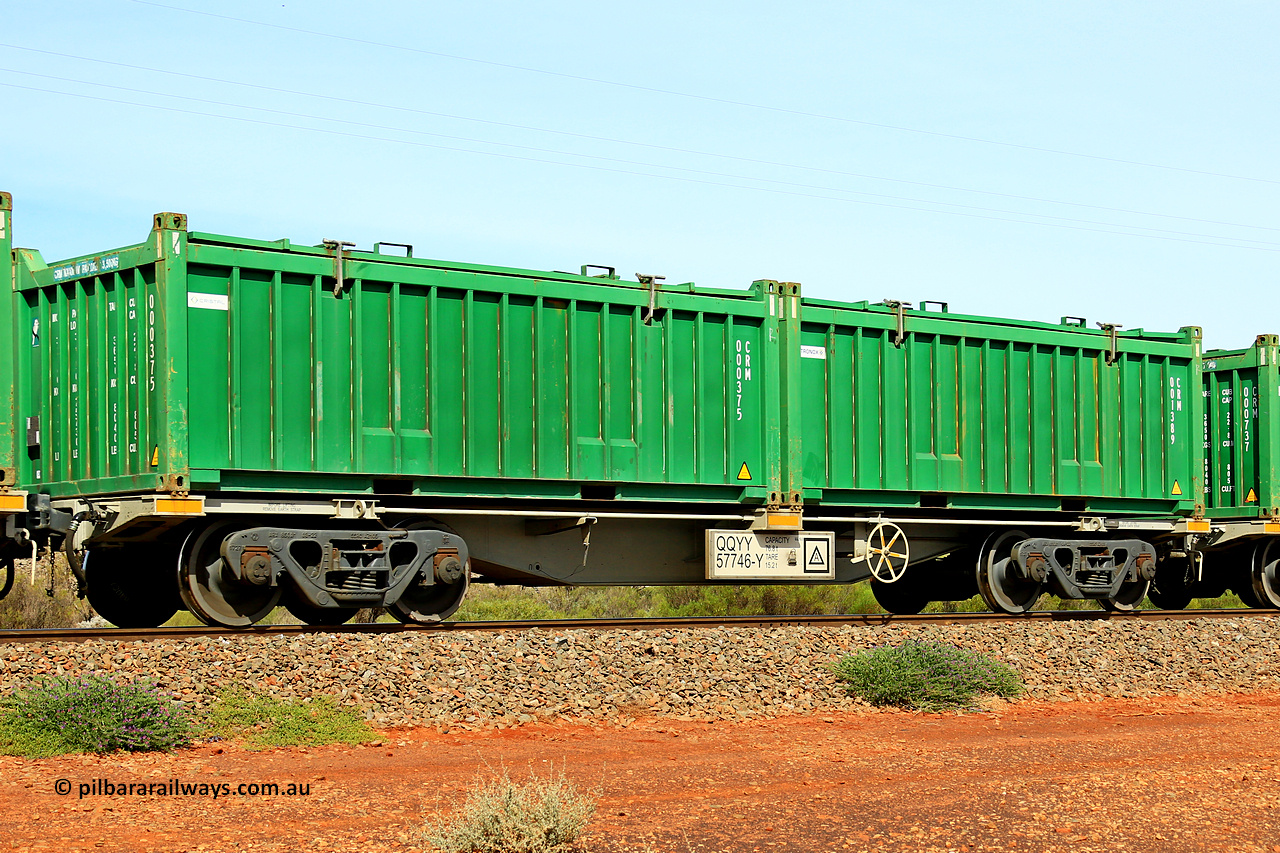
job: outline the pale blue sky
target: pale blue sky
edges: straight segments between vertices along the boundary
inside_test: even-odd
[[[232,0],[4,3],[0,80],[8,118],[0,135],[0,188],[14,193],[16,243],[41,249],[49,260],[139,241],[157,210],[185,212],[193,229],[312,243],[324,238],[414,243],[419,256],[560,270],[592,262],[716,287],[745,288],[756,277],[800,281],[807,295],[833,299],[945,299],[956,311],[1052,321],[1067,314],[1160,330],[1202,324],[1209,346],[1244,347],[1259,333],[1279,333],[1280,191],[1277,38],[1280,6],[1274,3],[666,3],[315,3]]]

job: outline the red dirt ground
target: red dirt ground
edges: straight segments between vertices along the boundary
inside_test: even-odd
[[[504,731],[390,730],[374,745],[255,751],[219,742],[171,754],[26,760],[0,757],[0,847],[22,850],[221,851],[416,850],[423,821],[446,813],[480,777],[506,765],[514,777],[555,766],[581,785],[599,789],[599,806],[585,842],[590,851],[949,851],[1280,851],[1280,695],[1003,704],[984,714],[932,715],[890,711],[731,723],[641,719],[626,728],[543,723]],[[112,782],[281,783],[310,784],[309,796],[79,796],[79,786],[102,777]],[[70,781],[69,795],[55,792],[59,779]]]

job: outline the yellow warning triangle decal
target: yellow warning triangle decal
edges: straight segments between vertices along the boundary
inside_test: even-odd
[[[751,480],[752,476],[750,473],[746,462],[744,461],[737,475],[737,480]]]
[[[1246,503],[1253,502],[1257,502],[1257,497],[1254,489],[1250,488],[1246,498]]]
[[[159,463],[159,450],[158,445],[154,448],[150,464],[152,467],[158,467]]]
[[[1182,491],[1180,487],[1179,483],[1176,479],[1172,488],[1172,495],[1181,495]]]

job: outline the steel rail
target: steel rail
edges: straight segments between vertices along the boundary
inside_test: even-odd
[[[1035,611],[1014,617],[990,612],[921,614],[912,616],[882,614],[605,619],[572,619],[466,622],[448,622],[435,625],[403,624],[396,622],[361,623],[338,626],[266,625],[238,629],[198,626],[164,627],[145,629],[107,628],[38,629],[0,629],[0,643],[119,641],[214,638],[254,636],[329,634],[398,634],[414,632],[451,633],[472,631],[497,632],[536,630],[635,630],[646,631],[680,628],[737,627],[813,627],[943,625],[1036,622],[1151,621],[1189,621],[1199,619],[1245,618],[1280,618],[1280,611],[1243,608],[1174,611],[1150,610],[1115,612],[1087,610]]]

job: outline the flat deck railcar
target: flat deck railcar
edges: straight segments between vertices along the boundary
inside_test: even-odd
[[[742,291],[667,284],[657,275],[625,281],[608,267],[584,267],[575,274],[418,259],[409,245],[379,244],[365,252],[333,239],[311,246],[190,231],[182,214],[158,213],[144,242],[54,263],[12,244],[11,204],[0,195],[0,272],[13,290],[0,301],[0,382],[10,390],[0,404],[0,560],[43,546],[62,549],[95,609],[119,626],[158,625],[183,607],[215,626],[248,626],[281,603],[312,624],[339,623],[363,606],[386,606],[402,620],[431,622],[453,613],[471,582],[526,584],[846,583],[869,579],[884,606],[901,613],[979,591],[995,610],[1024,613],[1045,590],[1132,608],[1167,567],[1180,567],[1222,521],[1205,515],[1200,331],[1154,334],[1066,318],[1058,325],[959,315],[940,304],[840,303],[805,299],[796,283],[761,279]]]

